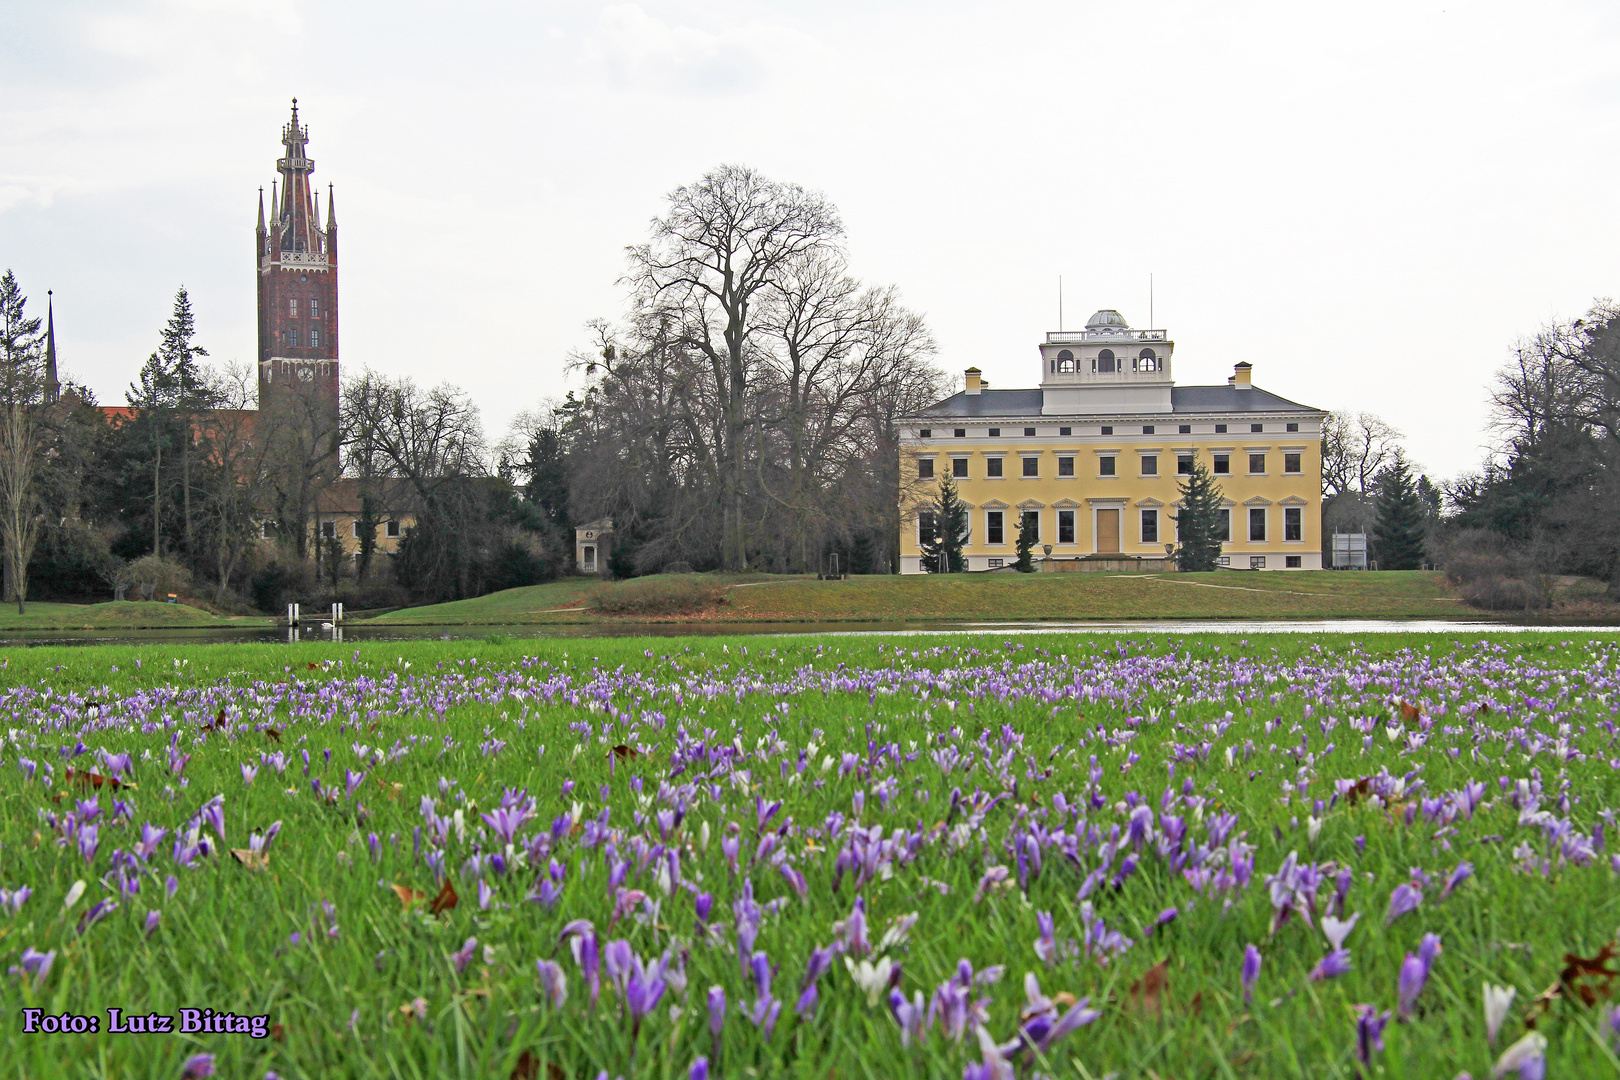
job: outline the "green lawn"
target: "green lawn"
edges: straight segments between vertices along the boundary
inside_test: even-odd
[[[819,581],[804,577],[720,577],[731,585],[724,603],[701,616],[706,620],[731,621],[1038,620],[1167,618],[1481,618],[1483,613],[1465,607],[1437,572],[1337,572],[1289,573],[1133,574],[980,574],[947,576],[859,576],[846,581]],[[603,618],[589,610],[589,594],[599,583],[577,579],[496,593],[475,599],[398,611],[375,620],[384,624],[505,624],[597,621]]]
[[[149,601],[124,601],[84,605],[53,603],[27,603],[25,614],[19,615],[14,606],[0,607],[0,630],[101,629],[115,628],[132,629],[186,627],[205,627],[240,624],[243,620],[227,620],[190,606]]]

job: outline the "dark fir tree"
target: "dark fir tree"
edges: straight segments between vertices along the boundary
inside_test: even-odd
[[[182,285],[176,294],[170,319],[162,332],[158,353],[172,379],[174,408],[181,438],[180,447],[182,513],[184,546],[188,558],[194,557],[191,454],[197,417],[214,405],[208,381],[197,360],[208,355],[205,349],[194,344],[195,320],[186,289]]]
[[[1180,512],[1173,517],[1178,530],[1177,567],[1182,572],[1209,571],[1217,569],[1223,541],[1222,491],[1202,459],[1195,459],[1192,470],[1179,484]]]
[[[1394,461],[1380,472],[1376,481],[1375,503],[1377,516],[1373,539],[1379,568],[1387,570],[1411,570],[1421,568],[1424,556],[1424,542],[1429,509],[1417,478],[1413,476],[1403,454],[1397,453]]]
[[[1014,566],[1020,572],[1029,573],[1034,571],[1032,552],[1038,539],[1038,519],[1037,512],[1027,511],[1021,514],[1019,531],[1016,543],[1017,558]]]
[[[926,572],[958,573],[963,570],[962,548],[968,540],[969,526],[967,510],[960,498],[951,477],[947,476],[941,480],[937,497],[931,509],[923,512],[931,516],[924,523],[931,523],[931,528],[924,528],[920,546],[923,553],[922,564]]]

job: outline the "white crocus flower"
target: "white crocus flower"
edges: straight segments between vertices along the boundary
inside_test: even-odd
[[[1348,920],[1340,920],[1331,916],[1325,916],[1321,918],[1322,929],[1329,942],[1331,949],[1336,950],[1343,948],[1343,943],[1359,920],[1359,912],[1355,912]]]
[[[80,879],[75,881],[68,891],[63,902],[63,911],[70,910],[79,900],[83,895],[86,889],[86,882]]]
[[[1483,984],[1483,997],[1488,1039],[1494,1045],[1499,1031],[1516,996],[1516,988],[1494,986],[1487,982]]]
[[[1492,1078],[1499,1078],[1511,1073],[1518,1072],[1525,1065],[1544,1055],[1548,1042],[1546,1038],[1538,1032],[1532,1031],[1505,1050],[1492,1069]]]
[[[711,834],[711,830],[710,823],[705,819],[701,825],[699,832],[700,844],[702,849],[706,852],[710,842]]]
[[[873,1007],[878,1003],[889,982],[893,967],[892,961],[886,957],[880,957],[875,963],[869,960],[863,960],[857,963],[846,956],[844,962],[857,986],[866,993],[868,1006]]]

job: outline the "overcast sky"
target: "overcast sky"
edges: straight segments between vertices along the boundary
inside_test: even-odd
[[[290,97],[298,96],[320,187],[337,185],[343,362],[469,389],[497,438],[515,412],[575,384],[563,370],[589,319],[623,312],[623,247],[641,239],[668,190],[728,161],[824,191],[842,211],[855,271],[869,282],[895,284],[934,330],[947,371],[978,365],[996,387],[1034,385],[1040,335],[1057,327],[1060,274],[1069,329],[1103,306],[1147,326],[1151,273],[1154,323],[1172,332],[1179,383],[1222,383],[1236,360],[1253,362],[1258,385],[1311,406],[1376,411],[1404,431],[1415,459],[1438,476],[1466,470],[1484,455],[1487,381],[1518,337],[1620,291],[1620,7],[1612,3],[1187,3],[719,2],[567,3],[254,0],[5,0],[0,49],[0,260],[39,302],[54,288],[63,364],[108,402],[121,401],[183,282],[195,299],[201,342],[218,362],[255,358],[253,235],[258,187],[270,185]]]

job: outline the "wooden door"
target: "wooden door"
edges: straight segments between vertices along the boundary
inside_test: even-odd
[[[1097,514],[1097,552],[1102,553],[1120,553],[1120,509],[1098,509]]]

